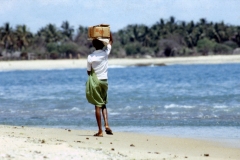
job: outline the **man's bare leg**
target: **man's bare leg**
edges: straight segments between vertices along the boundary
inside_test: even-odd
[[[95,106],[95,114],[98,126],[98,133],[97,133],[93,136],[103,136],[102,130],[101,119],[101,107],[99,107]]]
[[[103,105],[102,108],[102,113],[104,120],[104,125],[106,130],[105,130],[107,134],[112,134],[112,132],[109,126],[108,119],[108,115],[106,105]]]

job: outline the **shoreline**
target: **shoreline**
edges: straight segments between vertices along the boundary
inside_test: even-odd
[[[87,159],[91,158],[106,159],[108,158],[117,159],[188,159],[193,160],[198,159],[202,160],[207,159],[215,160],[234,159],[240,159],[240,149],[231,147],[215,141],[207,140],[202,140],[191,138],[184,138],[152,135],[146,134],[119,132],[114,132],[114,135],[106,135],[104,132],[104,137],[97,137],[91,136],[96,132],[85,130],[76,130],[61,128],[40,128],[36,127],[14,126],[0,125],[0,158],[3,159]]]
[[[225,64],[240,63],[240,55],[215,55],[214,56],[210,56],[188,57],[181,57],[161,58],[139,59],[113,59],[109,58],[109,67],[120,66],[126,67],[129,66],[149,66],[153,65],[157,66],[170,65],[180,65],[201,64]],[[56,69],[71,69],[86,68],[87,60],[85,59],[65,59],[63,60],[29,60],[7,61],[0,61],[0,71],[25,70],[35,70]]]

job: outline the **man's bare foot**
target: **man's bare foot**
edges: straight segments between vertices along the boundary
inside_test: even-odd
[[[113,135],[112,130],[108,127],[106,127],[106,131],[105,129],[106,134]]]
[[[97,132],[99,133],[94,134],[94,136],[101,137],[103,137],[103,133],[101,132]]]

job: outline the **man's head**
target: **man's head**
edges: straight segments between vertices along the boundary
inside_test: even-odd
[[[103,49],[104,45],[103,42],[97,39],[94,39],[92,42],[92,43],[96,50]]]

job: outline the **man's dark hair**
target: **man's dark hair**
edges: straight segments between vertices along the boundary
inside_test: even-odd
[[[94,39],[92,42],[93,46],[97,49],[95,50],[103,49],[104,45],[103,42],[97,39]]]

